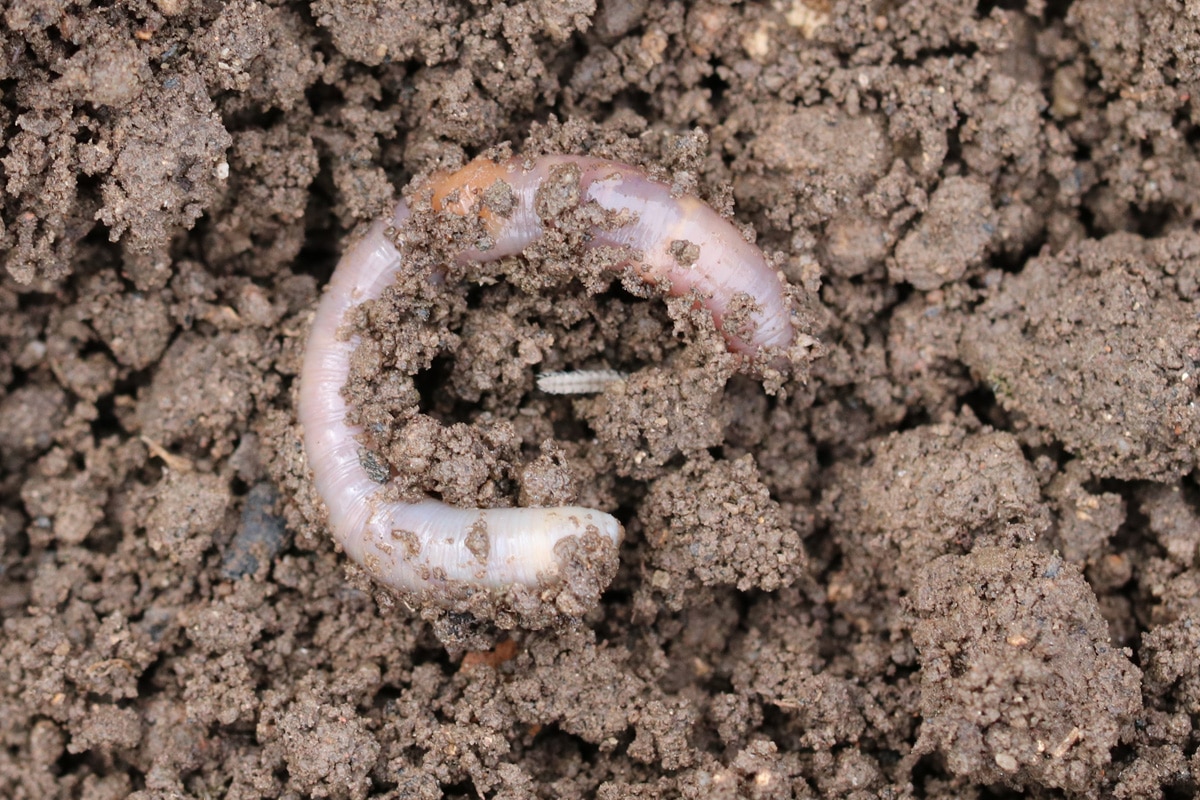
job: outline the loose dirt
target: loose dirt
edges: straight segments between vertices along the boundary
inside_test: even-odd
[[[491,5],[443,0],[319,0],[309,5],[163,0],[96,6],[62,0],[16,0],[0,10],[0,798],[716,798],[1189,797],[1200,791],[1200,411],[1200,156],[1200,19],[1174,1],[981,2],[530,0]],[[445,287],[402,283],[360,316],[364,340],[348,390],[398,493],[433,493],[456,505],[585,504],[617,514],[627,529],[615,580],[576,620],[549,615],[535,631],[518,619],[412,607],[374,585],[338,552],[323,527],[293,412],[297,374],[313,306],[345,243],[422,177],[486,153],[583,153],[629,161],[730,215],[775,259],[795,291],[798,327],[816,340],[787,380],[758,381],[740,372],[706,316],[575,258],[586,214],[564,205],[559,230],[521,258],[456,275]],[[629,376],[598,396],[549,396],[533,388],[538,371],[617,368]],[[415,224],[424,266],[442,266],[457,242],[443,219]]]

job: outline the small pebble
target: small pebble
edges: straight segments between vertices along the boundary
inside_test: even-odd
[[[258,574],[261,565],[270,563],[282,550],[286,544],[287,531],[285,521],[272,511],[279,496],[273,485],[265,482],[254,486],[247,495],[238,529],[225,554],[222,566],[222,577],[229,580],[236,580],[244,576]]]

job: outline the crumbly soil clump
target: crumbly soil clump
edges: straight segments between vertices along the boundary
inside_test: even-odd
[[[981,3],[770,0],[761,3],[532,0],[496,5],[419,0],[281,5],[164,0],[110,6],[31,0],[0,7],[0,747],[2,798],[555,798],[1188,797],[1200,790],[1200,492],[1198,155],[1200,22],[1178,2]],[[578,257],[590,212],[548,193],[556,230],[518,259],[397,285],[357,319],[365,343],[347,391],[400,495],[431,493],[459,506],[584,504],[616,514],[627,529],[616,574],[604,592],[533,630],[479,609],[422,609],[373,585],[329,540],[294,417],[296,382],[313,307],[347,240],[435,171],[504,153],[583,153],[630,162],[729,215],[773,257],[790,284],[798,328],[816,340],[787,379],[760,381],[741,370],[704,313],[604,270],[603,256]],[[471,227],[419,212],[408,236],[420,269],[443,268]],[[615,368],[629,375],[595,396],[550,396],[534,389],[538,371]]]

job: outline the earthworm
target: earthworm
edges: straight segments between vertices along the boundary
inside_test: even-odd
[[[427,593],[434,601],[454,584],[468,591],[555,582],[564,571],[555,545],[570,536],[600,535],[615,548],[624,533],[621,524],[610,514],[582,507],[461,509],[430,498],[411,503],[386,500],[378,469],[357,439],[362,431],[347,421],[348,407],[343,392],[359,337],[346,331],[354,307],[379,297],[406,265],[403,244],[393,240],[411,215],[402,199],[389,219],[377,221],[340,260],[315,312],[301,372],[298,415],[315,487],[327,506],[330,529],[349,557],[386,585],[403,592]],[[761,252],[713,209],[695,197],[673,197],[668,186],[653,180],[638,168],[597,158],[561,155],[496,162],[481,158],[452,173],[433,176],[429,186],[434,211],[478,216],[489,239],[484,246],[464,249],[458,256],[460,262],[483,262],[518,254],[542,235],[543,221],[537,212],[540,188],[552,177],[557,188],[565,175],[579,203],[591,203],[608,213],[611,224],[597,225],[591,232],[591,246],[617,246],[633,254],[625,264],[644,280],[676,296],[696,291],[720,328],[737,295],[746,294],[753,302],[748,326],[724,333],[730,350],[752,355],[765,346],[787,348],[794,335],[780,280]],[[497,191],[508,201],[494,208]]]

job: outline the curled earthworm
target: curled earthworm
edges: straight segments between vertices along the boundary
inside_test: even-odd
[[[563,573],[556,545],[567,537],[600,536],[615,548],[624,531],[610,514],[582,507],[463,509],[431,499],[408,503],[386,500],[359,442],[360,429],[349,424],[343,390],[359,338],[344,331],[354,307],[379,297],[406,265],[402,250],[388,235],[402,230],[411,213],[402,199],[388,219],[375,222],[364,237],[342,257],[316,310],[300,376],[299,418],[316,489],[327,505],[330,529],[347,554],[381,582],[403,592],[429,593],[433,599],[454,583],[471,591],[552,582]],[[435,176],[430,183],[434,211],[477,215],[490,240],[486,250],[466,248],[457,257],[464,262],[485,262],[517,254],[541,236],[544,224],[538,213],[539,190],[550,178],[578,189],[578,203],[595,203],[614,223],[594,227],[590,245],[622,247],[633,254],[626,264],[643,280],[677,296],[696,291],[720,329],[738,294],[753,300],[748,326],[722,331],[731,350],[752,355],[763,347],[787,348],[794,334],[780,279],[759,250],[710,207],[695,197],[673,197],[669,188],[632,166],[589,157],[544,156],[499,162],[479,158],[452,174]],[[501,211],[485,201],[498,187],[507,198]]]

